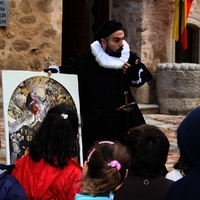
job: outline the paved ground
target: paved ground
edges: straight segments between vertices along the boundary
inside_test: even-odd
[[[170,149],[168,158],[167,165],[166,165],[169,171],[171,170],[174,164],[177,160],[179,155],[179,152],[177,147],[176,138],[176,130],[181,121],[183,120],[185,116],[174,116],[170,115],[152,114],[144,114],[145,119],[147,124],[150,124],[155,125],[161,129],[167,136],[170,142]],[[0,136],[1,140],[0,147],[0,162],[2,163],[6,163],[6,157],[5,144],[4,129],[4,125],[2,119],[0,122]]]

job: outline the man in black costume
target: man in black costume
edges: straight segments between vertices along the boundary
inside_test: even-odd
[[[124,31],[121,23],[114,20],[103,23],[96,34],[96,40],[91,44],[91,48],[90,50],[77,55],[73,60],[73,64],[66,66],[51,66],[43,71],[48,72],[57,72],[69,74],[77,74],[79,83],[80,110],[82,119],[82,130],[83,152],[84,157],[89,147],[93,144],[95,140],[101,140],[116,139],[123,143],[125,142],[125,137],[130,127],[131,128],[145,123],[143,116],[137,105],[129,87],[139,87],[152,78],[150,73],[137,55],[131,52],[128,44],[124,39]]]

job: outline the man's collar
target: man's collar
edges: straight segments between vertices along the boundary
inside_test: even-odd
[[[98,41],[94,41],[91,45],[91,51],[99,65],[105,68],[116,69],[121,69],[123,67],[124,63],[128,61],[130,54],[130,49],[128,44],[124,39],[123,41],[124,45],[121,53],[121,57],[115,57],[111,56],[106,53],[105,52],[102,48],[99,42]]]

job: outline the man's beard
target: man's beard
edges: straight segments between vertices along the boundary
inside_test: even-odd
[[[113,51],[107,44],[105,51],[108,55],[115,57],[121,57],[121,52],[123,49],[123,47],[119,47],[121,48],[116,51]]]

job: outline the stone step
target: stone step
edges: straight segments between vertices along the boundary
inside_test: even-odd
[[[155,104],[138,104],[139,107],[143,115],[144,114],[158,114],[159,112],[159,106]]]

